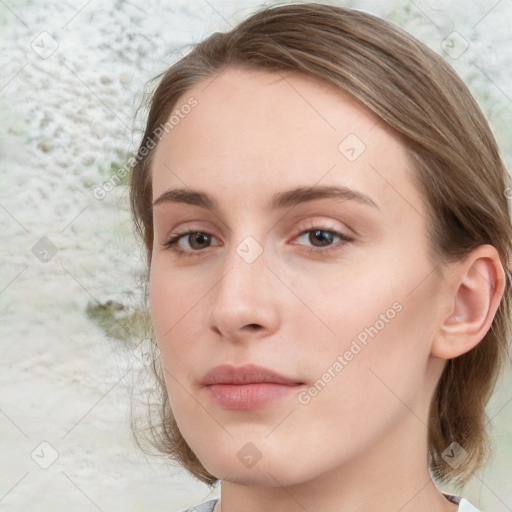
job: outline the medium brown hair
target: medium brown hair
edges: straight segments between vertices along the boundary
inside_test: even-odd
[[[151,168],[155,134],[169,119],[180,98],[197,83],[214,77],[228,67],[284,72],[295,71],[332,84],[356,98],[400,134],[414,165],[412,177],[428,206],[431,258],[439,265],[459,260],[479,245],[489,244],[496,248],[507,276],[504,295],[490,329],[481,342],[468,352],[447,362],[431,401],[428,429],[429,466],[436,479],[462,485],[486,462],[490,454],[485,408],[508,352],[511,305],[510,261],[512,236],[509,207],[505,193],[508,175],[489,125],[465,84],[443,59],[409,34],[388,22],[363,12],[324,4],[309,3],[265,7],[226,33],[216,32],[195,46],[193,50],[158,77],[160,81],[152,97],[147,123],[131,178],[130,199],[135,226],[145,245],[149,272],[153,240]],[[218,479],[206,471],[179,431],[171,410],[159,361],[153,366],[159,383],[159,421],[150,418],[149,433],[154,445],[177,461],[200,480],[212,485]],[[454,441],[469,454],[466,462],[454,469],[445,462],[441,454]]]

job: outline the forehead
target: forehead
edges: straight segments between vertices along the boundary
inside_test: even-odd
[[[173,113],[193,98],[197,105],[186,112],[158,144],[152,164],[153,198],[172,186],[199,188],[213,194],[246,192],[248,198],[267,200],[277,189],[284,190],[292,186],[341,185],[362,189],[380,204],[390,204],[406,198],[405,204],[421,209],[421,199],[410,177],[411,165],[401,138],[374,114],[350,95],[325,82],[295,73],[279,73],[241,69],[227,69],[218,75],[200,82],[180,97],[175,106]]]

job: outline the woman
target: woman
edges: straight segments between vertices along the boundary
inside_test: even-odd
[[[221,498],[190,510],[214,512],[313,511],[395,511],[475,511],[467,500],[441,492],[436,484],[450,481],[462,485],[486,461],[488,450],[484,408],[506,354],[510,323],[510,256],[512,229],[505,191],[507,174],[489,126],[465,85],[443,60],[411,36],[387,22],[361,12],[317,3],[264,8],[227,33],[211,35],[165,73],[153,95],[146,128],[131,177],[131,201],[134,220],[147,249],[151,318],[161,358],[155,367],[162,387],[161,422],[152,429],[156,444],[200,480],[212,485],[221,480]]]

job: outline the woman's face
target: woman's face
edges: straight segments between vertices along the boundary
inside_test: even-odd
[[[331,87],[300,75],[228,69],[214,79],[202,82],[182,96],[175,108],[180,113],[157,147],[152,166],[155,229],[150,282],[151,313],[160,350],[170,402],[182,435],[208,471],[222,480],[271,486],[290,485],[397,450],[402,445],[426,446],[426,428],[429,401],[444,362],[429,355],[443,307],[443,281],[428,256],[427,216],[422,197],[411,181],[411,163],[398,136],[359,103]],[[188,102],[196,106],[178,110]]]

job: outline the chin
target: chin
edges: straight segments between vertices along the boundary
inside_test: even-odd
[[[290,486],[295,485],[307,480],[311,477],[311,471],[306,468],[303,464],[299,466],[296,458],[291,459],[281,457],[277,455],[263,456],[256,462],[248,460],[243,462],[244,454],[235,453],[229,458],[225,452],[215,457],[215,453],[210,453],[206,459],[200,458],[202,464],[208,471],[220,480],[228,481],[239,485],[261,487],[271,487]]]

